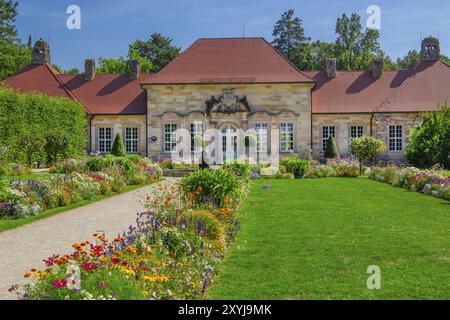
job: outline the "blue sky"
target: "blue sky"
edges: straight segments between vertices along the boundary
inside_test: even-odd
[[[128,49],[128,44],[137,39],[147,39],[151,33],[159,32],[172,38],[175,44],[184,49],[199,37],[242,37],[244,22],[246,26],[246,36],[262,36],[271,41],[274,24],[285,10],[294,7],[298,16],[302,18],[306,32],[313,40],[335,41],[334,31],[336,18],[343,13],[357,12],[362,16],[364,25],[368,15],[365,10],[372,4],[381,7],[381,44],[384,51],[394,59],[405,54],[409,49],[420,49],[420,37],[432,34],[440,37],[443,54],[450,55],[450,1],[446,0],[369,0],[176,0],[19,0],[19,15],[16,21],[20,37],[25,41],[30,33],[35,41],[39,37],[50,40],[52,62],[65,68],[76,67],[82,69],[84,58],[114,57],[125,56]],[[73,4],[80,6],[82,15],[82,30],[68,30],[66,26],[67,15],[66,8]]]

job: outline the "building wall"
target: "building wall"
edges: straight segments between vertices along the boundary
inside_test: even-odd
[[[91,152],[98,152],[98,133],[97,129],[101,127],[108,127],[112,128],[112,144],[116,135],[119,131],[125,144],[125,128],[130,127],[134,127],[138,128],[138,137],[139,135],[138,148],[139,154],[146,155],[146,115],[95,115],[91,121],[90,139],[91,143]]]
[[[411,128],[421,123],[422,119],[419,113],[385,113],[383,114],[375,114],[374,119],[374,136],[379,139],[385,142],[388,148],[388,150],[384,156],[385,160],[398,161],[405,161],[405,154],[406,146],[408,145]],[[389,151],[389,126],[393,126],[396,125],[402,125],[402,137],[403,151]]]
[[[184,128],[189,130],[190,124],[194,121],[206,121],[206,129],[213,128],[219,129],[228,124],[232,124],[243,130],[253,128],[253,122],[263,121],[267,122],[270,128],[278,127],[280,122],[294,122],[294,152],[305,157],[309,155],[311,147],[310,143],[311,127],[311,91],[312,85],[308,84],[238,84],[234,85],[212,84],[198,84],[194,85],[160,85],[146,86],[148,101],[148,145],[149,155],[157,160],[171,156],[163,152],[164,123],[176,123],[178,128]],[[211,117],[205,118],[206,107],[205,102],[213,96],[217,97],[227,90],[232,90],[234,94],[242,97],[246,96],[248,101],[252,108],[252,113],[242,112],[232,114],[212,114]]]
[[[335,139],[338,150],[341,157],[349,156],[350,130],[350,126],[363,126],[364,131],[364,135],[370,135],[370,122],[371,114],[312,114],[313,124],[313,158],[322,158],[324,151],[322,147],[322,131],[324,126],[335,126],[336,130],[336,135]]]
[[[312,114],[313,124],[313,158],[323,158],[322,139],[322,130],[323,126],[336,126],[336,142],[340,156],[345,157],[350,155],[350,151],[349,144],[351,139],[350,130],[351,126],[364,126],[364,135],[371,135],[385,142],[388,149],[383,156],[386,160],[399,161],[403,161],[405,157],[405,153],[406,147],[409,142],[409,136],[411,128],[416,125],[421,123],[421,119],[418,113],[391,113],[387,114],[351,114]],[[395,125],[402,125],[402,151],[389,151],[389,127]],[[372,130],[371,129],[371,120],[372,116]]]

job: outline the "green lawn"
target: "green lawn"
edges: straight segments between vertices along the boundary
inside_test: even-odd
[[[96,196],[92,199],[88,200],[83,200],[65,207],[60,207],[52,209],[45,211],[37,216],[30,217],[28,218],[0,220],[0,232],[19,227],[20,226],[31,223],[35,221],[47,218],[66,211],[84,206],[95,202],[109,198],[113,196],[118,195],[117,193],[111,193],[107,195],[100,195]],[[126,186],[125,192],[133,191],[144,186],[140,185],[137,186]]]
[[[357,179],[329,178],[317,180],[275,180],[265,181],[273,188],[268,191],[261,189],[262,181],[253,182],[251,193],[240,214],[242,228],[236,244],[230,251],[221,269],[217,284],[210,289],[209,297],[213,299],[405,299],[450,298],[450,202],[362,178]],[[378,265],[381,269],[381,290],[368,290],[366,284],[368,276],[366,268],[370,265]]]

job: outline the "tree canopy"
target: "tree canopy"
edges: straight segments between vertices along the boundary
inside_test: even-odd
[[[22,68],[31,62],[31,49],[25,45],[21,44],[17,37],[17,31],[14,23],[18,13],[17,8],[18,3],[16,1],[8,0],[0,0],[0,80],[2,80],[9,76],[14,74]]]
[[[137,40],[130,44],[129,49],[130,54],[140,57],[145,58],[152,62],[152,72],[158,72],[168,64],[180,54],[181,49],[177,47],[172,44],[172,39],[164,36],[159,33],[155,33],[151,35],[149,40],[145,41]]]

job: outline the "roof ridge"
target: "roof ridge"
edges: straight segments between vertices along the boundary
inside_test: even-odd
[[[78,98],[65,84],[59,77],[58,75],[48,63],[45,63],[46,68],[55,79],[62,87],[65,92],[75,101],[81,106],[82,106],[85,111],[89,114],[91,114],[89,110],[84,106]]]
[[[277,49],[264,38],[262,37],[260,38],[267,44],[283,59],[290,65],[298,72],[305,77],[310,80],[310,81],[315,83],[316,81],[310,78],[309,76],[305,74],[298,68],[286,57]]]

